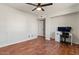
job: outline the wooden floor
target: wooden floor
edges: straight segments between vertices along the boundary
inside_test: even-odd
[[[20,43],[13,45],[8,46],[6,47],[0,48],[0,54],[3,55],[79,55],[79,45],[77,45],[73,44],[72,46],[68,43],[69,44],[65,43],[58,43],[51,39],[52,40],[48,41],[41,37],[40,36],[39,38],[32,40]]]

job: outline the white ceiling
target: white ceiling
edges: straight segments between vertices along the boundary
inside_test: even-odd
[[[37,15],[39,17],[43,16],[44,17],[50,16],[51,17],[55,14],[62,12],[66,10],[68,10],[73,9],[71,10],[77,9],[74,7],[79,7],[79,4],[75,3],[53,3],[53,5],[45,7],[44,6],[45,11],[44,12],[42,11],[35,11],[37,10],[33,11],[31,10],[36,7],[34,6],[33,6],[23,3],[7,3],[6,5],[10,6],[11,7],[15,8],[22,11],[31,13]],[[52,14],[53,14],[53,15],[52,16]]]

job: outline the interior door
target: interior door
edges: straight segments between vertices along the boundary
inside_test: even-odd
[[[38,23],[38,35],[41,36],[45,36],[45,21],[43,20],[39,20]]]

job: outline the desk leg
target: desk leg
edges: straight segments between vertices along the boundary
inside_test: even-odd
[[[72,44],[72,35],[71,37],[71,46]]]

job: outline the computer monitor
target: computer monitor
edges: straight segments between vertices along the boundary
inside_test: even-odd
[[[71,31],[71,27],[58,27],[58,31],[65,32],[70,32]]]

